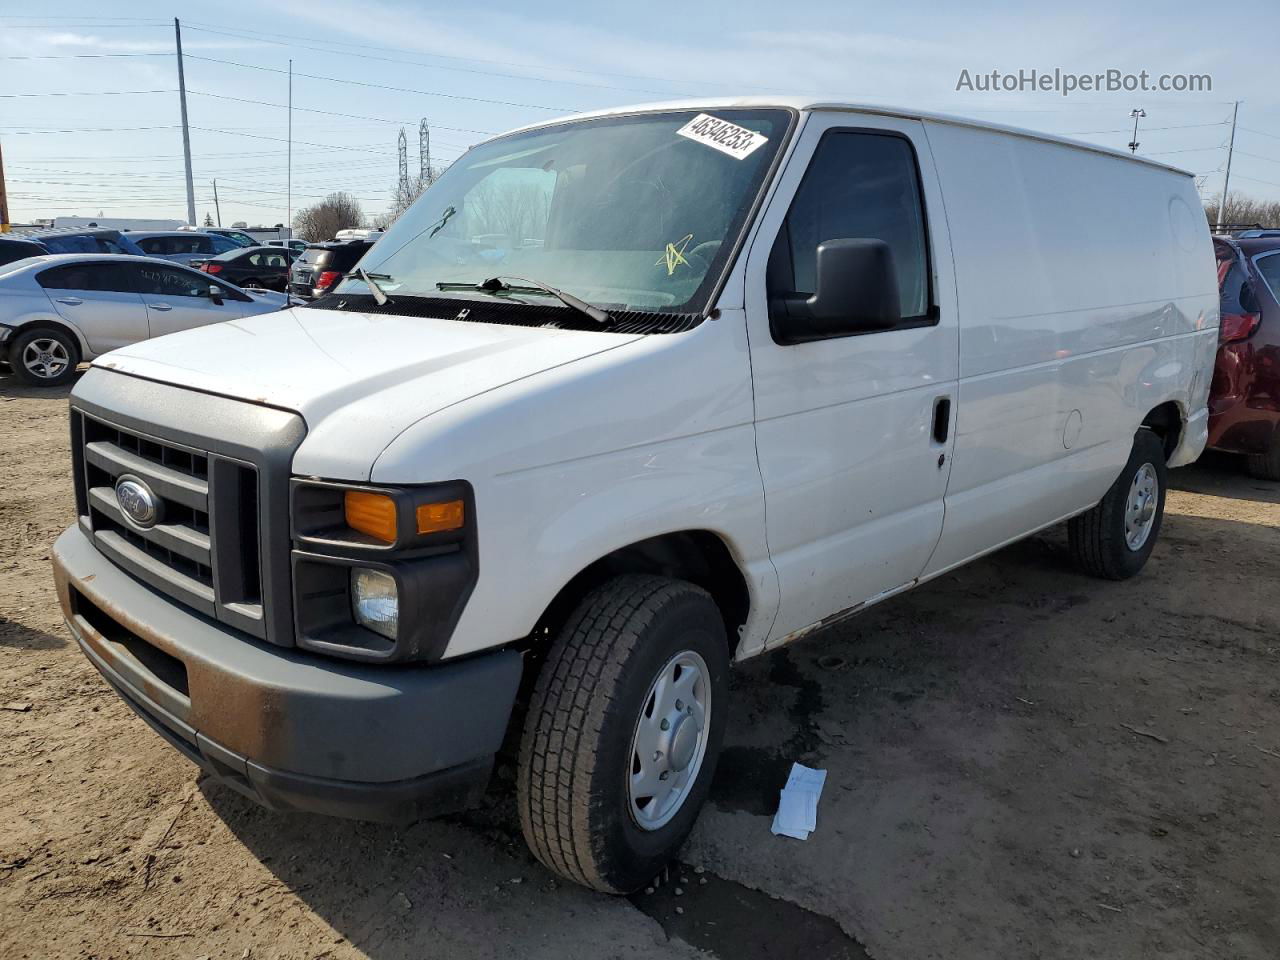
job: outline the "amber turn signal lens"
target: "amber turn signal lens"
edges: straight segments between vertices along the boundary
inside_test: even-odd
[[[355,491],[346,491],[344,501],[344,512],[347,525],[353,529],[388,543],[393,543],[396,539],[397,528],[395,502],[391,497],[384,494]]]
[[[418,534],[426,534],[459,529],[464,525],[464,505],[461,499],[447,502],[419,505],[416,510],[417,530]]]

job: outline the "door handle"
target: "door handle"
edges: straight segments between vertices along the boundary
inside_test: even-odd
[[[69,297],[61,297],[55,298],[57,302],[70,305],[79,305],[84,302],[81,298],[67,296]]]
[[[151,303],[146,305],[147,307],[154,310],[161,311],[168,311],[172,309],[170,305],[162,303]]]
[[[944,444],[948,441],[951,412],[951,398],[947,396],[936,397],[934,403],[932,433],[932,439],[937,444]]]

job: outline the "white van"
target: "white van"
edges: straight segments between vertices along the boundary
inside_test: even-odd
[[[728,668],[1050,525],[1069,520],[1072,549],[1085,571],[1120,580],[1140,571],[1160,531],[1167,468],[1194,461],[1206,441],[1206,402],[1219,322],[1213,251],[1191,175],[1123,153],[962,119],[855,105],[772,99],[669,104],[600,113],[526,128],[473,147],[400,219],[331,295],[282,317],[243,319],[124,348],[96,361],[70,400],[79,521],[58,540],[54,561],[65,617],[85,653],[124,698],[179,750],[232,788],[272,807],[400,821],[473,803],[509,730],[519,742],[518,805],[529,846],[552,871],[602,891],[633,891],[660,869],[686,836],[707,793],[727,719]]]

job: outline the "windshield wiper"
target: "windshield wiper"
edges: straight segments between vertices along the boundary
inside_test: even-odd
[[[479,283],[441,282],[436,284],[437,289],[442,291],[457,290],[475,290],[497,295],[508,293],[527,294],[543,292],[557,298],[567,306],[587,316],[600,325],[611,325],[614,319],[605,311],[588,303],[573,295],[549,286],[538,281],[519,277],[508,277],[494,276]],[[518,281],[528,286],[518,286],[505,282],[509,279]]]
[[[382,306],[390,302],[390,299],[384,290],[376,282],[375,278],[390,281],[394,278],[385,274],[371,274],[358,266],[349,276],[355,276],[364,282],[368,287],[377,305]]]

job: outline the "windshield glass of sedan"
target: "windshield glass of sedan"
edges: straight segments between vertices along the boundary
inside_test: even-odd
[[[493,277],[524,278],[555,287],[602,307],[657,312],[699,312],[704,310],[787,131],[791,114],[774,108],[654,113],[572,122],[516,134],[480,145],[462,156],[371,249],[359,265],[392,297],[439,296],[438,284],[476,284]],[[349,278],[337,293],[366,293],[364,282]],[[463,289],[449,296],[477,296]]]

